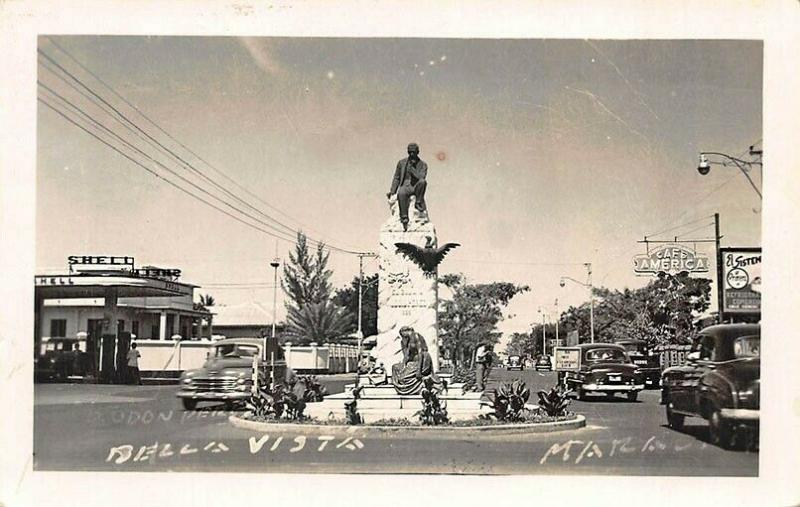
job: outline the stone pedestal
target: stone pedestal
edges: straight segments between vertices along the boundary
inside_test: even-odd
[[[411,243],[421,248],[437,246],[436,230],[425,213],[416,212],[413,196],[410,205],[408,230],[404,231],[399,216],[398,206],[394,197],[390,203],[391,216],[380,230],[379,265],[378,326],[377,345],[374,354],[378,362],[382,362],[389,375],[392,365],[402,360],[399,331],[402,326],[410,326],[425,339],[436,372],[439,367],[437,306],[438,298],[438,286],[436,274],[428,275],[415,263],[397,251],[395,243]]]

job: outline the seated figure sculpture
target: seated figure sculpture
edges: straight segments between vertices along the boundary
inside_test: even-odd
[[[411,395],[420,393],[423,387],[425,378],[431,378],[435,391],[441,391],[443,384],[433,371],[433,363],[424,338],[410,327],[406,326],[400,329],[401,345],[403,356],[402,362],[392,365],[392,383],[399,395]]]

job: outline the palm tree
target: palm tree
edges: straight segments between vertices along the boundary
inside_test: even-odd
[[[193,305],[195,310],[209,312],[209,315],[207,316],[208,336],[210,339],[213,335],[213,315],[210,314],[209,308],[215,306],[215,298],[209,294],[202,295],[201,293],[199,302]]]
[[[299,309],[294,307],[288,308],[286,335],[296,337],[301,343],[315,342],[319,344],[334,342],[340,338],[346,336],[350,328],[351,317],[345,309],[329,301],[323,301],[318,303],[308,303]]]

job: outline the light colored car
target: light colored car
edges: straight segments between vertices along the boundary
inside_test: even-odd
[[[233,338],[217,341],[213,346],[203,367],[185,371],[180,378],[180,386],[177,394],[186,410],[194,410],[200,401],[224,402],[229,409],[238,401],[242,401],[250,397],[252,393],[253,364],[255,359],[259,372],[259,378],[267,382],[271,379],[288,385],[296,381],[296,375],[288,366],[282,349],[273,338]]]
[[[506,366],[507,371],[513,370],[517,370],[522,371],[524,367],[523,362],[520,356],[516,355],[508,356],[508,360]]]

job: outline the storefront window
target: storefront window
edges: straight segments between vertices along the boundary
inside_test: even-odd
[[[66,337],[66,319],[51,319],[50,324],[50,337]]]

